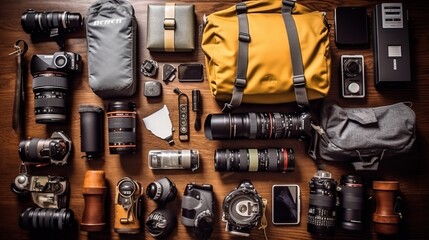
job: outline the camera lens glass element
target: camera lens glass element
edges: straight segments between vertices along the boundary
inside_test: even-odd
[[[60,69],[66,67],[68,62],[68,57],[65,55],[56,55],[54,59],[54,65],[58,68]]]
[[[356,59],[346,59],[344,65],[344,70],[345,74],[349,77],[356,77],[357,75],[361,73],[362,69],[361,63]]]
[[[223,172],[236,172],[259,171],[263,172],[268,171],[280,172],[293,171],[295,166],[295,157],[293,149],[280,148],[278,149],[219,149],[215,151],[214,162],[216,171]]]
[[[109,149],[111,154],[122,154],[135,153],[136,147],[136,104],[132,102],[113,102],[109,103],[107,112],[109,137]]]
[[[307,231],[313,234],[320,235],[330,235],[334,234],[335,230],[336,212],[336,188],[337,182],[331,178],[331,173],[324,171],[318,171],[315,176],[311,179],[309,183],[310,191],[310,197],[308,217],[307,227]]]

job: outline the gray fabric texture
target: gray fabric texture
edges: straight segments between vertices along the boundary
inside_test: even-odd
[[[136,69],[136,49],[137,33],[136,35],[137,25],[134,15],[134,10],[131,4],[124,0],[99,0],[92,4],[88,10],[87,17],[87,33],[88,55],[89,84],[91,88],[96,94],[102,98],[126,97],[131,96],[135,93],[137,80]]]
[[[368,170],[376,170],[379,162],[383,159],[407,152],[411,149],[416,137],[415,114],[411,108],[404,103],[399,103],[391,105],[372,108],[342,108],[335,104],[329,103],[325,103],[321,115],[321,127],[324,129],[326,137],[321,136],[319,144],[319,153],[321,158],[325,160],[338,161],[351,161],[357,170],[367,169]]]

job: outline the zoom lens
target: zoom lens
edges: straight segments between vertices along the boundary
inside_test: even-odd
[[[362,230],[362,222],[364,191],[364,186],[362,178],[360,176],[348,175],[341,176],[340,185],[337,187],[340,201],[340,218],[342,228],[355,231],[359,231]]]
[[[319,170],[309,182],[310,192],[309,207],[307,227],[307,231],[313,234],[320,235],[333,235],[335,231],[336,211],[336,188],[337,182],[331,178],[331,173],[324,171]]]
[[[62,122],[66,121],[66,99],[68,88],[68,83],[67,74],[59,72],[44,72],[33,75],[33,90],[35,99],[34,102],[36,122],[39,123]]]
[[[59,32],[73,32],[78,30],[82,28],[83,24],[83,19],[80,13],[71,13],[66,11],[62,12],[37,12],[33,10],[27,10],[21,17],[21,24],[24,31],[29,34],[38,33],[50,33],[52,29],[58,29]]]
[[[215,151],[214,160],[215,166],[215,170],[221,172],[254,172],[258,171],[263,172],[280,172],[293,171],[295,167],[295,157],[293,149],[280,148],[278,149],[219,149]]]
[[[296,138],[309,137],[311,134],[311,117],[309,113],[294,114],[274,113],[241,113],[239,114],[209,114],[205,121],[205,136],[209,139],[213,140],[232,139],[269,139]]]
[[[135,153],[136,149],[136,104],[132,102],[113,102],[108,105],[107,119],[108,117],[109,144],[109,148],[110,154],[124,154]]]
[[[65,133],[61,131],[57,131],[52,134],[50,138],[46,139],[34,138],[26,140],[22,140],[19,144],[18,150],[21,160],[26,163],[37,164],[49,164],[62,165],[66,164],[71,151],[72,143],[71,139]]]
[[[28,208],[21,213],[19,219],[19,223],[20,227],[26,230],[41,230],[45,231],[47,230],[60,231],[69,230],[73,224],[74,220],[74,214],[71,209],[63,208],[56,209],[54,208],[36,208]]]

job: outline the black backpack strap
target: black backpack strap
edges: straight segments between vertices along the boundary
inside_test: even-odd
[[[247,7],[245,3],[241,2],[236,5],[236,9],[238,18],[239,28],[239,42],[237,62],[237,73],[234,85],[232,96],[230,103],[225,103],[224,108],[221,110],[224,112],[230,112],[236,108],[240,106],[242,99],[244,90],[247,84],[247,80],[246,76],[248,67],[248,51],[250,39],[248,18],[247,17]]]
[[[292,16],[292,10],[295,4],[295,1],[282,0],[282,14],[283,18],[286,27],[290,50],[292,66],[293,70],[293,79],[295,95],[297,103],[300,108],[305,108],[309,106],[309,103],[306,91],[306,80],[304,75],[304,71],[302,58],[299,38],[295,22]]]

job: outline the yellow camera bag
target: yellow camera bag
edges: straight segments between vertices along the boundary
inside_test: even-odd
[[[272,104],[292,102],[296,101],[301,108],[309,105],[308,100],[322,98],[327,95],[330,83],[329,27],[324,13],[312,10],[293,1],[281,0],[255,1],[238,2],[235,6],[210,14],[206,19],[202,39],[202,46],[205,56],[206,71],[211,91],[216,100],[230,102],[225,104],[223,111],[231,111],[238,107],[241,103]]]

